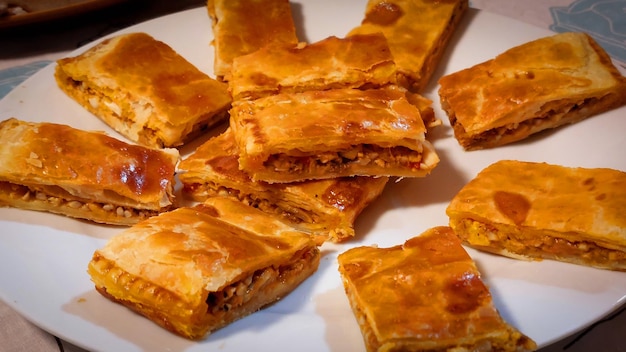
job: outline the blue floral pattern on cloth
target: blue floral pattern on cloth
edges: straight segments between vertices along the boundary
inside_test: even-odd
[[[550,26],[550,29],[556,32],[585,32],[592,36],[612,57],[626,66],[626,0],[577,0],[567,7],[551,7],[550,9],[554,24]]]
[[[20,84],[32,75],[53,61],[43,60],[30,63],[25,65],[14,67],[8,68],[0,71],[0,98],[3,97]]]

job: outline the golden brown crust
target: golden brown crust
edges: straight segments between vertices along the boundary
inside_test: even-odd
[[[207,128],[225,120],[231,100],[227,85],[217,81],[200,71],[166,44],[144,33],[129,33],[105,40],[94,47],[77,56],[58,59],[55,75],[58,86],[86,109],[97,116],[118,132],[134,142],[153,147],[177,147],[192,139]]]
[[[323,179],[347,176],[392,176],[421,177],[426,175],[435,167],[439,160],[433,147],[425,138],[426,129],[418,109],[407,101],[404,90],[388,87],[380,89],[359,90],[353,89],[339,89],[288,94],[280,94],[251,101],[240,101],[231,108],[230,126],[237,142],[240,155],[239,160],[240,168],[250,174],[253,179],[269,182],[291,182],[309,179]]]
[[[463,248],[459,239],[449,227],[436,227],[406,241],[403,245],[386,248],[372,247],[357,247],[340,254],[338,258],[339,268],[347,295],[362,332],[367,351],[449,351],[458,350],[529,351],[538,348],[534,342],[503,320],[496,309],[490,293],[472,259]]]
[[[214,64],[214,71],[218,79],[229,80],[233,60],[237,57],[251,53],[271,43],[277,43],[294,44],[298,43],[295,26],[292,15],[289,0],[207,0],[207,7],[208,14],[212,21],[212,31],[214,36],[213,45],[215,49]]]
[[[609,56],[585,33],[563,33],[535,40],[507,50],[493,59],[463,70],[441,77],[439,94],[442,106],[449,118],[459,144],[467,150],[490,148],[521,140],[536,132],[574,122],[626,104],[626,80],[612,64]]]
[[[366,7],[365,16],[360,26],[350,31],[349,35],[382,32],[387,38],[391,52],[396,62],[398,74],[398,83],[411,91],[418,92],[422,91],[429,82],[430,78],[435,70],[451,36],[468,7],[468,0],[370,0]]]
[[[283,92],[300,92],[308,90],[320,90],[336,88],[373,88],[396,83],[396,68],[384,35],[377,33],[366,35],[356,35],[346,38],[339,38],[332,36],[311,44],[279,44],[269,45],[254,52],[234,59],[229,87],[234,100],[243,99],[254,99]]]
[[[174,206],[173,190],[175,167],[180,157],[176,149],[154,149],[125,143],[102,133],[77,130],[69,126],[59,124],[26,122],[11,118],[0,123],[0,161],[0,205],[57,213],[104,223],[119,224],[132,224],[142,219],[170,209]]]
[[[260,181],[253,181],[247,173],[239,169],[237,145],[229,128],[226,132],[204,143],[178,165],[178,176],[183,186],[183,192],[191,196],[197,201],[203,201],[210,197],[223,196],[234,198],[270,214],[278,215],[294,226],[314,236],[320,236],[325,240],[337,242],[343,241],[354,236],[354,222],[359,214],[375,199],[381,194],[388,180],[388,177],[348,177],[279,184],[270,184]]]
[[[192,208],[183,207],[142,222],[111,238],[107,244],[95,252],[87,269],[98,291],[111,299],[137,311],[161,326],[186,338],[198,339],[285,296],[318,269],[320,251],[310,237],[255,209],[233,200],[217,197]]]
[[[626,173],[617,170],[601,168],[573,168],[542,163],[502,160],[487,167],[459,191],[447,208],[450,224],[465,243],[479,249],[515,258],[538,259],[550,259],[613,270],[626,270],[626,180]]]

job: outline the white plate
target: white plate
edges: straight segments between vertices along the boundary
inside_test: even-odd
[[[493,162],[504,158],[554,163],[568,166],[605,167],[626,170],[625,107],[578,123],[533,137],[522,143],[485,151],[463,152],[453,137],[436,95],[437,85],[432,83],[427,93],[445,124],[431,135],[442,161],[430,176],[422,179],[405,179],[390,185],[384,194],[362,214],[356,225],[357,237],[346,245],[324,245],[320,270],[280,302],[218,331],[199,342],[187,341],[163,330],[147,320],[105,299],[95,292],[85,270],[91,254],[118,230],[50,214],[3,208],[0,212],[0,298],[39,326],[81,347],[105,351],[240,351],[244,350],[303,351],[364,351],[362,337],[342,288],[337,268],[336,255],[348,248],[361,244],[397,245],[433,226],[448,224],[444,209],[456,192],[480,170]],[[492,292],[496,305],[505,319],[544,346],[589,325],[626,301],[626,274],[549,261],[526,262],[470,251]],[[489,13],[469,10],[452,40],[432,82],[441,76],[483,61],[515,45],[551,34],[547,31]],[[14,90],[0,104],[0,120],[13,116],[25,120],[62,122],[79,128],[112,131],[62,93],[55,85],[52,65],[43,69]],[[205,8],[198,8],[143,23],[123,31],[144,31],[169,44],[205,72],[212,74],[211,28]],[[315,41],[331,35],[342,36],[360,22],[366,1],[311,0],[295,2],[294,8],[303,40]]]

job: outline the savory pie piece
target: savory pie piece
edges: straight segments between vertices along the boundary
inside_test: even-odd
[[[58,60],[55,75],[59,87],[81,105],[131,141],[150,147],[177,147],[192,139],[208,128],[226,119],[231,100],[227,84],[211,78],[181,56],[166,44],[144,33],[130,33],[104,40],[94,47],[77,56]]]
[[[309,90],[322,90],[334,88],[373,88],[396,83],[396,68],[385,37],[380,33],[357,35],[346,38],[339,38],[332,36],[312,44],[279,44],[269,45],[255,52],[233,59],[232,76],[229,82],[229,88],[234,100],[243,99],[254,99],[283,92],[299,92]]]
[[[297,44],[298,40],[289,0],[208,0],[207,5],[208,14],[212,22],[214,54],[214,72],[218,79],[228,81],[233,61],[237,57],[251,53],[271,43]]]
[[[458,192],[447,208],[451,226],[464,243],[477,249],[519,259],[532,260],[549,259],[612,270],[626,271],[626,190],[626,172],[605,168],[574,168],[542,163],[503,160],[488,166]]]
[[[425,138],[425,127],[418,109],[408,102],[404,90],[388,85],[386,88],[362,90],[348,88],[297,93],[285,93],[248,101],[238,101],[230,111],[230,125],[238,146],[240,168],[250,174],[254,180],[262,180],[270,183],[279,182],[291,182],[312,179],[324,179],[347,176],[385,176],[424,177],[437,165],[439,159],[432,145]]]
[[[384,248],[373,246],[356,247],[338,255],[339,269],[347,296],[362,333],[367,351],[531,351],[537,348],[536,343],[508,323],[502,318],[494,304],[491,294],[473,260],[463,248],[459,239],[449,227],[434,227],[400,245]]]
[[[626,104],[626,80],[613,65],[609,56],[591,37],[583,33],[562,33],[532,41],[510,49],[492,59],[469,68],[441,77],[439,91],[442,107],[447,113],[456,138],[461,146],[467,150],[490,148],[521,140],[540,131],[579,121],[586,118]]]
[[[188,339],[201,339],[210,333],[283,298],[317,270],[321,253],[311,237],[258,210],[231,199],[216,197],[194,207],[182,207],[141,222],[112,237],[105,246],[95,251],[88,265],[88,271],[97,291],[109,299],[130,308],[166,329]]]
[[[223,196],[239,200],[263,211],[280,217],[293,226],[314,236],[319,236],[323,240],[338,242],[354,237],[354,223],[358,215],[381,194],[388,180],[388,177],[347,177],[291,183],[277,183],[271,184],[260,181],[253,181],[247,173],[239,169],[238,160],[238,150],[231,130],[227,129],[224,133],[209,140],[200,146],[190,155],[179,163],[177,173],[183,187],[183,192],[189,195],[196,201],[203,201],[210,197]]]
[[[175,207],[173,194],[175,170],[179,157],[177,149],[155,149],[129,144],[99,132],[82,131],[62,124],[26,122],[13,118],[0,122],[0,138],[3,142],[0,146],[0,206],[50,212],[101,223],[124,225],[130,225]]]
[[[449,0],[443,1],[421,0],[369,0],[367,4],[364,18],[361,24],[350,31],[348,35],[382,32],[387,38],[392,55],[395,59],[399,84],[415,92],[421,92],[429,82],[432,75],[435,70],[452,34],[455,30],[468,7],[468,0]]]

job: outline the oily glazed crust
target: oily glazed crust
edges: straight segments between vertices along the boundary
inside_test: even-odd
[[[178,165],[178,176],[183,185],[183,192],[191,196],[197,201],[204,201],[210,197],[225,196],[237,199],[271,214],[278,215],[298,228],[327,240],[339,242],[354,236],[354,222],[360,213],[381,194],[388,180],[388,177],[349,177],[291,183],[271,184],[260,181],[255,181],[244,171],[239,169],[237,145],[229,128],[226,132],[204,143]]]
[[[388,40],[391,52],[395,59],[398,73],[398,83],[413,92],[421,92],[429,82],[451,37],[468,7],[468,0],[450,0],[442,1],[420,0],[370,0],[367,5],[364,18],[361,25],[351,30],[348,35],[382,32]]]
[[[173,191],[175,167],[180,155],[176,149],[155,149],[129,144],[98,132],[81,131],[62,124],[25,122],[13,118],[0,122],[0,139],[5,141],[0,148],[0,157],[3,161],[0,167],[0,205],[57,213],[98,222],[117,224],[129,224],[174,207]]]
[[[254,99],[283,92],[299,92],[309,90],[320,90],[336,88],[352,88],[377,87],[396,83],[396,67],[385,37],[379,33],[365,35],[356,35],[345,38],[339,38],[332,36],[311,44],[279,44],[269,45],[250,54],[234,58],[229,88],[234,99]]]
[[[487,167],[459,191],[447,207],[450,224],[465,243],[484,250],[516,258],[553,259],[616,270],[626,270],[626,219],[623,215],[626,211],[626,172],[603,168],[573,168],[541,163],[502,160]],[[595,255],[595,251],[613,252],[611,255]],[[584,242],[585,248],[576,249]],[[499,233],[503,239],[495,238]]]
[[[613,65],[608,55],[591,37],[583,33],[564,33],[532,41],[507,50],[493,59],[463,70],[441,77],[439,94],[442,106],[448,116],[458,142],[466,150],[490,148],[518,141],[540,131],[578,121],[626,104],[626,80]]]
[[[229,81],[233,60],[237,57],[251,53],[271,43],[297,44],[298,40],[289,0],[254,0],[250,1],[234,0],[207,0],[207,10],[212,22],[212,32],[214,36],[213,45],[215,49],[214,64],[214,72],[217,78],[225,81]]]
[[[387,248],[371,247],[356,247],[339,255],[338,262],[345,290],[362,332],[367,351],[445,351],[454,348],[464,348],[468,350],[480,350],[479,346],[490,346],[495,351],[527,351],[536,349],[536,344],[502,319],[494,305],[488,288],[483,282],[474,262],[463,248],[459,239],[449,227],[434,227],[407,241],[402,245]]]
[[[167,329],[187,338],[198,339],[283,297],[316,271],[319,263],[319,250],[308,235],[296,231],[282,223],[238,202],[222,198],[216,199],[193,208],[181,208],[144,221],[113,237],[104,247],[97,250],[89,264],[88,271],[98,291],[107,297],[138,312]],[[224,301],[228,308],[213,305],[226,294],[237,296],[234,300]]]
[[[407,101],[404,90],[387,87],[382,89],[357,90],[353,89],[339,89],[288,94],[284,93],[255,100],[238,102],[231,110],[230,125],[238,145],[240,168],[248,172],[254,179],[269,182],[285,182],[359,175],[364,176],[395,176],[418,177],[425,176],[435,167],[439,160],[433,147],[425,138],[426,129],[418,109]],[[355,150],[369,146],[392,150],[397,154],[388,156],[384,151],[375,155],[358,154]],[[382,162],[382,157],[388,157],[389,163]],[[284,162],[283,156],[290,159]]]
[[[165,43],[159,41],[144,33],[130,33],[107,39],[79,55],[58,60],[55,75],[58,86],[68,95],[115,130],[134,142],[153,147],[177,147],[192,139],[204,130],[224,120],[231,101],[226,84],[215,80],[199,70]]]

